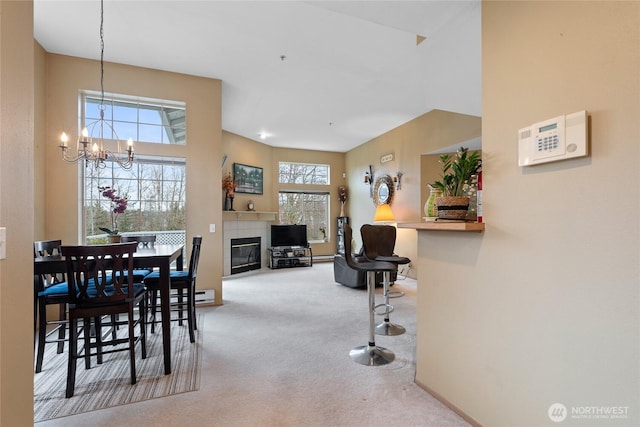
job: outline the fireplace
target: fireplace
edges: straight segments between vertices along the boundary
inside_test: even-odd
[[[249,237],[247,238],[237,238],[231,239],[230,257],[231,263],[231,275],[262,268],[261,267],[261,237]]]

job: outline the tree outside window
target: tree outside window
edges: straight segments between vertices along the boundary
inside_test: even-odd
[[[185,204],[186,200],[186,189],[185,185],[186,165],[184,158],[155,158],[138,156],[131,171],[125,171],[113,162],[106,162],[107,168],[85,168],[83,209],[84,217],[84,236],[90,243],[99,243],[103,233],[99,227],[111,227],[110,202],[100,195],[99,187],[110,187],[116,190],[120,196],[128,199],[128,207],[118,220],[118,229],[120,233],[132,232],[186,230]]]

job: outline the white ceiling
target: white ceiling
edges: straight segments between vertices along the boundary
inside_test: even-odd
[[[345,152],[381,134],[434,109],[481,116],[481,68],[480,1],[269,1],[104,0],[104,61],[220,79],[223,83],[222,114],[223,129],[273,146]],[[48,52],[93,59],[100,59],[100,2],[96,0],[69,1],[51,0],[34,0],[34,37]],[[105,91],[109,93],[109,77],[105,72]],[[427,38],[417,45],[417,35]],[[266,133],[267,139],[260,140],[260,132]]]

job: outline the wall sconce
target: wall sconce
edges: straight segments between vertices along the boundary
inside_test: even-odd
[[[369,165],[369,170],[365,172],[363,183],[370,185],[370,197],[373,197],[374,174],[374,173],[372,165]]]
[[[401,179],[403,175],[403,173],[401,172],[397,172],[397,175],[393,177],[393,181],[395,184],[396,190],[401,190],[402,186],[401,185]]]

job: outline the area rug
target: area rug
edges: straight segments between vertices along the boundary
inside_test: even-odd
[[[47,345],[42,372],[34,375],[34,422],[42,421],[161,397],[196,390],[200,387],[201,357],[203,323],[199,318],[195,344],[190,342],[186,323],[180,327],[177,322],[172,322],[172,373],[164,376],[164,369],[161,332],[147,333],[147,359],[141,359],[139,344],[136,348],[137,383],[131,386],[128,352],[120,352],[106,355],[103,365],[92,364],[92,368],[88,370],[84,369],[84,362],[78,362],[74,397],[65,398],[67,367],[67,353],[56,354],[55,345]]]

